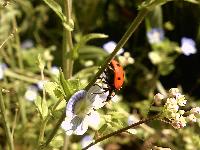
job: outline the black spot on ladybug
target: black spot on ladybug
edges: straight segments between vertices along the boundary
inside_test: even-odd
[[[121,80],[121,78],[119,77],[116,79]]]

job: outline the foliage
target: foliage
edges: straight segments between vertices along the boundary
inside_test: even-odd
[[[111,149],[115,147],[122,149],[160,149],[164,148],[192,150],[200,150],[199,135],[199,86],[199,56],[200,32],[199,19],[200,9],[198,0],[185,0],[181,1],[171,0],[146,0],[142,3],[138,0],[134,1],[118,0],[87,0],[77,1],[65,0],[61,1],[55,0],[45,0],[41,1],[31,0],[18,0],[12,1],[0,0],[0,97],[1,103],[0,112],[0,150],[17,149],[23,150],[32,149],[47,149],[51,150],[66,149],[74,150],[83,148],[92,143],[98,143],[89,148],[98,149]],[[108,91],[102,90],[109,87],[104,82],[102,73],[109,65],[108,61],[114,58],[119,61],[125,72],[125,81],[120,91],[115,90],[115,96],[107,102]],[[84,131],[78,128],[84,126],[87,121],[87,128],[83,135],[69,135],[63,128],[62,120],[70,121],[70,126],[73,134]],[[76,93],[83,90],[88,93],[82,97]],[[107,43],[108,49],[102,46]],[[109,40],[113,43],[109,48]],[[121,53],[117,53],[120,49]]]

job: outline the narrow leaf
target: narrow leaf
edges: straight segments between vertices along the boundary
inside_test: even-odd
[[[67,30],[72,31],[73,29],[73,23],[71,22],[74,22],[70,20],[70,23],[67,23],[66,18],[67,17],[63,14],[61,6],[56,2],[53,0],[43,0],[54,12],[58,15],[61,20],[63,25]]]
[[[35,101],[34,101],[38,111],[43,119],[48,115],[48,107],[46,101],[47,100],[42,99],[39,95]]]

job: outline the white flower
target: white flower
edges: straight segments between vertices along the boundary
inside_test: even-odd
[[[197,119],[194,114],[189,114],[191,115],[187,116],[187,119],[192,122],[196,122],[197,120]]]
[[[50,73],[53,75],[58,76],[59,74],[59,70],[57,66],[52,66],[50,70]]]
[[[187,56],[192,55],[190,54],[195,54],[197,51],[195,42],[191,39],[189,38],[183,37],[181,40],[181,49],[183,54]]]
[[[200,114],[200,107],[194,107],[196,108],[192,108],[190,111],[191,113],[196,114]]]
[[[101,87],[97,85],[92,86],[88,91],[88,95],[87,93],[88,99],[91,99],[93,108],[96,109],[98,109],[104,106],[106,103],[107,95],[108,97],[109,93],[108,90],[106,93]]]
[[[172,122],[172,126],[177,129],[179,129],[185,127],[187,122],[186,121],[185,117],[181,116],[179,118],[175,118],[177,119]]]
[[[48,81],[46,80],[39,80],[41,81],[37,82],[37,86],[39,90],[43,90],[44,86],[44,84]]]
[[[24,97],[25,95],[25,99],[29,101],[34,101],[37,97],[38,93],[38,89],[34,86],[29,86],[26,91]]]
[[[169,91],[169,96],[172,97],[176,97],[177,95],[178,93],[179,95],[180,91],[178,88],[171,88]]]
[[[91,142],[92,144],[93,139],[92,136],[88,135],[86,135],[86,137],[85,135],[81,141],[81,145],[83,149],[85,147],[88,146]],[[100,147],[99,144],[96,144],[87,149],[88,150],[102,150],[104,149]]]
[[[83,135],[87,130],[91,119],[92,121],[97,120],[98,122],[99,118],[94,114],[94,110],[98,109],[104,106],[105,104],[106,98],[104,93],[99,93],[101,92],[101,88],[99,86],[95,85],[96,86],[92,86],[88,91],[88,92],[84,90],[81,90],[75,93],[69,100],[66,107],[66,116],[65,120],[61,125],[61,127],[65,130],[67,135],[75,134],[78,135]]]
[[[33,47],[34,45],[34,44],[33,40],[29,39],[26,39],[26,40],[22,42],[21,47],[23,49],[29,49]]]
[[[149,43],[152,44],[157,44],[161,42],[164,38],[164,31],[162,29],[156,28],[152,28],[151,30],[147,32],[147,38]]]
[[[129,115],[128,118],[127,122],[129,126],[137,122],[138,122],[138,118],[137,118],[133,115]],[[137,130],[135,129],[128,129],[127,131],[132,134],[136,134],[137,132]]]
[[[6,64],[2,63],[0,65],[0,79],[1,81],[4,77],[4,73],[7,67]]]
[[[138,118],[137,118],[133,115],[129,115],[128,118],[128,125],[131,125],[137,122],[138,122]]]
[[[153,51],[151,52],[149,52],[148,55],[149,58],[153,64],[158,64],[162,62],[163,60],[159,52]]]
[[[89,127],[90,127],[95,130],[98,130],[100,123],[101,119],[100,121],[100,116],[98,112],[97,111],[93,111],[92,113],[91,111],[90,117],[88,119],[88,123]]]
[[[112,53],[115,48],[117,44],[113,41],[110,41],[108,42],[103,45],[103,49],[107,51],[108,53]],[[118,55],[124,52],[124,49],[122,48],[117,52],[117,56]]]
[[[154,97],[155,102],[156,101],[160,101],[164,99],[166,97],[160,93],[157,93]]]
[[[135,62],[134,58],[132,58],[129,52],[126,52],[122,55],[124,56],[120,56],[118,57],[119,61],[122,66],[127,66],[129,64],[133,64]]]

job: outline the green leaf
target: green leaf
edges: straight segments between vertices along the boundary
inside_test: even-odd
[[[101,48],[94,46],[84,45],[86,46],[84,46],[79,49],[79,55],[81,55],[81,58],[86,59],[91,59],[89,60],[94,59],[95,59],[95,60],[100,58],[101,57],[105,57],[109,54],[106,52]]]
[[[54,137],[50,144],[53,148],[61,148],[59,147],[63,146],[64,143],[63,138],[61,135],[57,135],[59,136]]]
[[[78,79],[72,79],[66,80],[64,77],[64,75],[62,71],[60,69],[60,80],[61,86],[66,96],[66,97],[70,96],[76,91],[80,89],[80,83]]]
[[[88,34],[80,38],[80,40],[75,46],[73,50],[73,58],[78,58],[78,50],[82,47],[89,41],[95,39],[103,38],[107,38],[108,36],[104,34],[96,33],[90,33],[92,34]]]
[[[106,125],[105,123],[98,131],[100,135],[104,133],[108,127],[107,123]]]
[[[75,78],[81,78],[79,79],[87,78],[91,77],[93,75],[97,72],[99,67],[97,66],[91,66],[93,67],[88,67],[81,70],[74,75]]]
[[[78,90],[80,90],[80,83],[79,79],[70,79],[68,80],[70,85],[70,89],[72,92],[73,93]]]
[[[64,92],[63,94],[59,86],[56,82],[45,82],[44,87],[46,92],[51,96],[55,98],[55,97],[59,98],[64,97]]]
[[[46,100],[41,98],[39,95],[35,101],[34,101],[36,106],[38,110],[38,111],[43,119],[48,115],[48,106]]]
[[[60,70],[60,78],[59,78],[61,86],[65,94],[65,97],[69,97],[72,93],[70,89],[70,86],[67,80],[65,80],[63,72]]]
[[[67,30],[72,31],[74,27],[73,28],[73,23],[72,22],[74,21],[70,20],[70,23],[67,23],[66,18],[67,17],[63,14],[61,6],[56,2],[53,0],[42,0],[59,16],[59,17],[61,20],[63,25]]]
[[[86,43],[91,40],[96,39],[104,38],[108,38],[108,35],[103,34],[99,33],[91,33],[89,34],[88,34],[82,37],[80,42],[78,43],[84,43],[82,44]]]
[[[200,4],[200,1],[198,0],[183,0],[185,1],[196,4]]]

